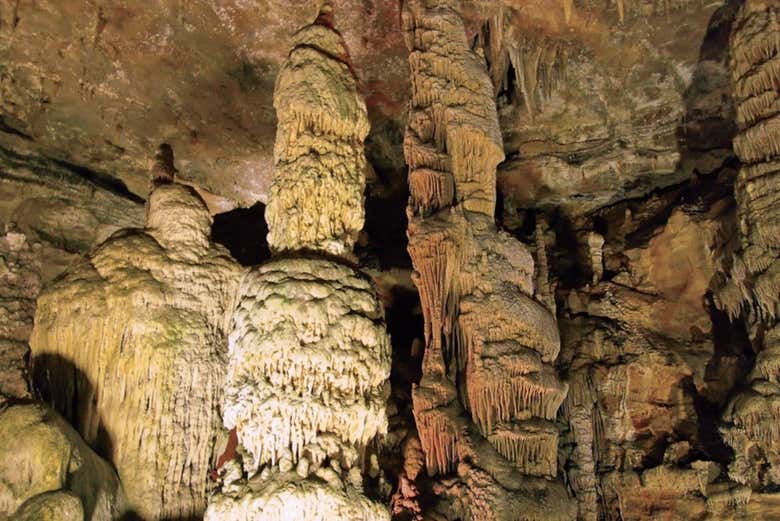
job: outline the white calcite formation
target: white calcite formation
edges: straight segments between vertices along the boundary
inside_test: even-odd
[[[760,347],[753,369],[749,376],[750,389],[736,396],[724,413],[725,424],[721,430],[725,441],[734,449],[734,459],[729,468],[729,474],[735,481],[756,488],[780,485],[780,325],[777,320],[780,315],[780,65],[780,4],[774,1],[748,0],[741,9],[734,23],[730,44],[733,82],[739,132],[734,139],[734,149],[743,164],[735,185],[741,247],[734,257],[728,278],[717,296],[719,304],[733,316],[745,315],[750,323],[754,344]]]
[[[278,115],[274,178],[266,212],[271,250],[282,255],[249,273],[241,283],[229,341],[230,357],[224,405],[224,425],[235,432],[240,460],[231,460],[221,468],[223,490],[212,498],[205,518],[210,521],[255,520],[270,521],[294,519],[302,521],[336,520],[377,521],[390,519],[387,508],[363,495],[367,446],[387,429],[386,400],[388,396],[391,348],[384,324],[383,309],[369,280],[335,256],[348,257],[363,223],[364,157],[363,142],[368,130],[367,112],[350,68],[345,44],[332,26],[332,11],[326,4],[316,21],[294,35],[294,46],[277,79],[274,104]]]
[[[232,309],[235,289],[242,270],[222,247],[210,242],[211,215],[194,189],[155,177],[158,185],[148,200],[146,228],[119,231],[46,289],[39,300],[31,342],[37,386],[77,428],[83,438],[116,466],[131,508],[145,520],[200,516],[206,505],[209,472],[215,439],[221,430],[220,406],[227,362],[226,318]]]
[[[492,86],[482,57],[471,50],[466,38],[459,2],[448,0],[410,0],[405,2],[403,18],[412,76],[411,110],[404,145],[410,170],[409,251],[415,270],[413,279],[419,291],[425,322],[426,345],[422,379],[413,391],[414,413],[429,475],[449,475],[457,471],[457,481],[445,480],[438,489],[450,504],[451,516],[474,520],[570,520],[573,513],[565,489],[557,480],[558,430],[554,421],[568,389],[558,378],[553,365],[561,345],[554,315],[534,295],[550,292],[534,288],[534,260],[524,245],[496,228],[493,217],[496,203],[496,166],[504,157]]]
[[[274,172],[266,210],[266,219],[269,228],[268,241],[272,250],[278,252],[309,250],[341,255],[351,251],[364,222],[363,194],[365,186],[366,160],[362,144],[369,130],[366,106],[359,92],[348,61],[348,53],[340,34],[330,27],[331,13],[323,13],[318,21],[293,35],[293,48],[277,76],[274,99],[278,122],[274,152]]]

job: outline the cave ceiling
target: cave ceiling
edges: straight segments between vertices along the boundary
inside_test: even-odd
[[[0,3],[0,160],[13,182],[39,186],[42,177],[74,174],[135,203],[148,196],[149,151],[165,141],[174,147],[181,181],[196,186],[214,214],[266,200],[271,175],[275,116],[272,99],[276,75],[287,53],[290,34],[315,17],[319,2],[312,0],[177,0],[88,2],[72,0],[30,2],[21,0]],[[570,214],[586,213],[718,169],[731,154],[733,115],[724,48],[734,8],[721,2],[708,3],[687,1],[577,2],[554,0],[481,0],[464,3],[468,37],[485,52],[494,84],[507,159],[499,166],[498,181],[504,210],[557,207]],[[334,5],[367,106],[372,129],[367,141],[369,189],[379,197],[404,187],[403,135],[409,92],[409,74],[401,24],[402,0],[338,0]],[[19,204],[0,206],[5,221]],[[37,173],[19,165],[40,164]]]

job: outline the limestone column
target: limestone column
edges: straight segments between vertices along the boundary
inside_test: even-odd
[[[198,517],[204,512],[215,440],[221,430],[220,405],[227,362],[226,316],[232,309],[236,285],[242,271],[225,249],[210,241],[212,218],[204,202],[192,188],[173,182],[173,158],[170,146],[161,146],[150,175],[154,186],[148,200],[145,228],[120,230],[44,290],[38,301],[31,343],[35,386],[74,425],[85,440],[116,467],[131,509],[145,520]]]
[[[422,379],[413,392],[414,412],[430,476],[443,476],[438,489],[453,515],[473,520],[515,520],[521,511],[526,520],[572,519],[573,511],[565,489],[557,479],[558,432],[554,420],[567,391],[553,367],[560,345],[555,317],[534,295],[534,261],[525,246],[495,227],[496,166],[504,157],[492,86],[483,57],[470,49],[457,0],[407,0],[403,14],[411,70],[412,98],[404,150],[410,170],[409,245],[425,320],[426,345]]]
[[[754,342],[759,348],[754,369],[749,375],[750,389],[737,396],[725,411],[722,432],[725,440],[734,450],[734,461],[729,469],[730,476],[736,481],[758,489],[780,485],[780,326],[777,321],[780,310],[780,65],[780,2],[769,0],[747,0],[734,21],[730,43],[732,74],[739,132],[734,139],[734,149],[743,164],[734,187],[741,243],[730,270],[728,280],[717,296],[718,303],[735,317],[741,314],[747,318]]]
[[[363,143],[369,129],[365,104],[359,93],[344,42],[333,26],[333,10],[326,4],[315,22],[293,35],[293,48],[278,75],[274,97],[278,120],[274,159],[274,173],[266,214],[273,260],[251,271],[242,281],[230,337],[230,355],[224,411],[225,426],[235,432],[238,457],[223,465],[223,490],[212,498],[206,520],[389,520],[388,508],[363,495],[366,448],[387,429],[386,405],[391,352],[381,305],[369,280],[351,265],[351,251],[364,220],[363,199],[366,162]]]

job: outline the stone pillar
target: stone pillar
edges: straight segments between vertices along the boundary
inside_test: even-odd
[[[240,459],[233,459],[224,466],[222,491],[211,500],[206,520],[306,520],[339,519],[361,521],[389,520],[389,509],[364,495],[364,464],[369,444],[388,429],[385,405],[389,389],[391,350],[384,324],[383,310],[370,281],[350,264],[351,252],[364,220],[363,199],[366,161],[362,144],[369,130],[365,104],[359,93],[344,42],[333,26],[332,8],[326,4],[316,21],[293,35],[294,46],[277,79],[274,102],[278,117],[274,175],[266,211],[273,260],[249,273],[242,281],[230,336],[230,357],[224,409],[224,424],[235,432]]]
[[[521,511],[526,519],[572,519],[572,505],[557,477],[558,431],[554,421],[568,387],[559,381],[553,365],[560,347],[556,318],[534,296],[534,261],[525,246],[495,227],[496,166],[504,157],[492,86],[482,57],[470,49],[457,0],[410,0],[405,2],[403,16],[412,77],[412,99],[404,149],[410,170],[409,245],[424,314],[426,342],[422,379],[413,394],[415,416],[429,474],[449,477],[455,471],[458,479],[438,488],[453,514],[474,520],[515,520]]]
[[[780,485],[780,326],[777,319],[780,309],[780,66],[780,1],[747,0],[734,21],[730,43],[732,74],[739,132],[734,139],[734,149],[743,164],[735,185],[735,194],[741,242],[740,249],[734,257],[728,280],[717,296],[718,303],[735,317],[741,314],[747,318],[754,342],[759,348],[754,369],[749,376],[750,389],[737,396],[725,410],[722,433],[725,440],[734,450],[734,460],[729,469],[731,479],[757,489]]]

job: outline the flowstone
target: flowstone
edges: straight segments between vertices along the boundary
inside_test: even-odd
[[[39,299],[31,342],[35,385],[76,427],[85,440],[116,466],[131,508],[146,520],[202,515],[206,505],[209,470],[213,457],[215,439],[221,431],[219,412],[226,366],[226,318],[233,305],[235,288],[242,270],[222,247],[210,241],[211,216],[204,202],[193,189],[160,177],[157,166],[152,170],[156,187],[148,200],[146,228],[119,231],[47,288]]]

